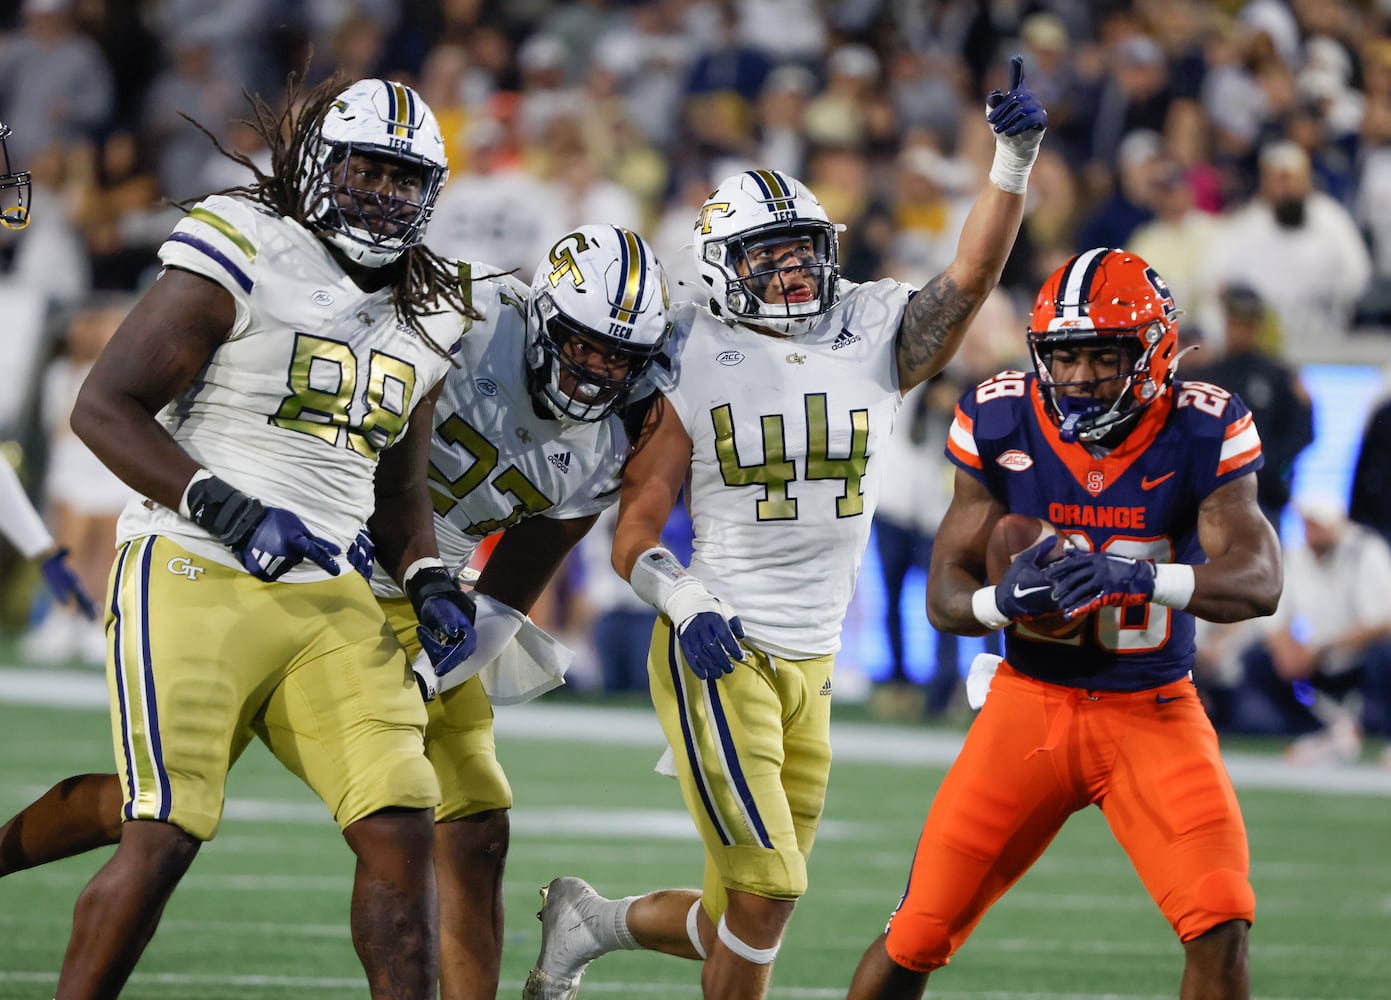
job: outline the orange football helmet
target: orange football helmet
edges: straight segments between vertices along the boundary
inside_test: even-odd
[[[1163,396],[1175,378],[1179,356],[1177,319],[1179,312],[1165,280],[1139,256],[1118,249],[1094,248],[1074,256],[1048,278],[1036,298],[1027,337],[1042,393],[1066,441],[1096,442],[1132,425],[1144,408]],[[1049,363],[1054,349],[1111,346],[1119,344],[1123,361],[1119,375],[1072,382],[1055,382]],[[1121,393],[1109,406],[1095,396],[1098,385],[1119,379],[1125,380]],[[1060,394],[1057,389],[1078,386],[1091,390],[1083,396]]]

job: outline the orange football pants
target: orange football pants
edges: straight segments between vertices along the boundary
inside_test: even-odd
[[[945,965],[988,910],[1040,856],[1071,814],[1097,803],[1148,892],[1185,943],[1224,921],[1254,919],[1255,897],[1249,882],[1248,843],[1236,796],[1220,757],[1217,737],[1189,679],[1137,692],[1093,692],[1039,682],[1002,663],[992,682],[989,695],[934,800],[917,846],[906,893],[889,922],[886,945],[889,956],[903,967],[925,973]]]

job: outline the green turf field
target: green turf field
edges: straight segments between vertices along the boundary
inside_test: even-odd
[[[124,996],[165,1000],[308,1000],[367,995],[346,929],[351,857],[322,807],[257,745],[233,772],[227,818],[180,887]],[[582,874],[609,896],[699,882],[699,854],[674,783],[650,771],[660,748],[641,709],[606,712],[558,701],[525,711],[526,726],[502,725],[498,744],[517,796],[507,894],[507,940],[501,996],[516,997],[539,944],[536,888],[557,874]],[[1238,783],[1251,835],[1259,917],[1251,939],[1254,992],[1259,998],[1391,998],[1391,781],[1368,775],[1374,794],[1265,788]],[[935,975],[930,996],[989,999],[1176,997],[1182,954],[1095,810],[1076,817],[1034,871],[993,911],[951,967]],[[823,833],[811,863],[811,890],[794,917],[774,975],[773,998],[840,998],[859,955],[896,901],[919,825],[942,769],[912,752],[919,743],[943,744],[942,733],[846,723],[857,739],[836,761]],[[0,880],[0,998],[49,998],[65,946],[73,899],[108,852],[102,852]],[[105,711],[0,702],[0,820],[68,773],[111,768]],[[587,974],[583,997],[647,1000],[699,996],[697,966],[661,956],[621,952],[598,961]],[[907,755],[918,762],[872,760]]]

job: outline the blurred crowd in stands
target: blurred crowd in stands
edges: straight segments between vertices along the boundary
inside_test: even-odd
[[[1391,0],[314,0],[0,0],[0,118],[13,126],[10,155],[34,174],[34,222],[23,234],[0,233],[0,293],[13,303],[6,333],[11,372],[0,379],[0,431],[38,492],[50,451],[42,429],[62,425],[51,397],[67,383],[42,373],[67,349],[78,366],[86,348],[68,336],[94,309],[105,315],[155,277],[157,248],[180,213],[176,203],[247,180],[209,139],[262,163],[266,154],[245,118],[247,92],[278,102],[290,72],[302,69],[311,85],[333,74],[409,81],[431,104],[445,132],[452,172],[428,236],[435,250],[508,268],[528,268],[566,227],[599,220],[636,228],[653,242],[684,297],[698,297],[688,245],[694,212],[718,179],[747,166],[775,167],[804,179],[839,224],[843,274],[857,282],[887,275],[918,285],[945,266],[994,145],[979,109],[1015,51],[1024,54],[1028,83],[1049,111],[1049,132],[1031,179],[1027,220],[1005,275],[950,375],[959,386],[1004,367],[1022,367],[1028,295],[1075,250],[1104,244],[1136,250],[1166,278],[1183,310],[1183,338],[1203,349],[1185,360],[1181,378],[1217,371],[1256,409],[1272,470],[1262,479],[1262,501],[1277,512],[1290,500],[1288,471],[1314,431],[1296,371],[1305,362],[1391,363]],[[925,398],[906,409],[901,433],[933,438],[919,453],[940,452],[941,421]],[[888,498],[885,523],[923,535]],[[1387,476],[1372,469],[1383,512]]]

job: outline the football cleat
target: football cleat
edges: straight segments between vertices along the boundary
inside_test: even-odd
[[[607,952],[591,926],[593,904],[603,899],[588,883],[578,877],[558,877],[539,890],[543,902],[537,916],[542,924],[542,942],[536,965],[528,975],[523,991],[523,1000],[572,1000],[578,995],[579,985],[585,970],[592,960]]]

